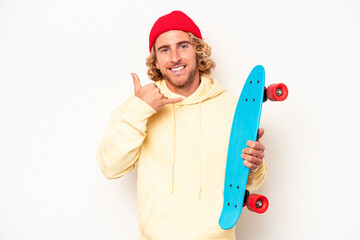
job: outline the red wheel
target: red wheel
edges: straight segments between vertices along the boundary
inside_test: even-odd
[[[287,98],[288,94],[288,89],[286,85],[282,83],[277,83],[279,84],[273,84],[269,85],[266,91],[267,98],[272,101],[283,101]]]
[[[247,198],[246,203],[249,210],[260,214],[263,213],[267,210],[269,204],[268,199],[264,196],[256,194],[252,194]]]

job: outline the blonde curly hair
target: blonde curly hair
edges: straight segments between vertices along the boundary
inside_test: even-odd
[[[199,69],[200,77],[202,74],[209,75],[210,75],[212,69],[214,69],[216,65],[214,61],[210,58],[211,54],[211,48],[204,40],[197,37],[192,34],[193,33],[187,32],[190,36],[191,42],[194,46],[197,57],[198,69]],[[156,68],[155,61],[156,61],[156,57],[154,49],[154,45],[151,50],[150,56],[146,59],[146,64],[148,68],[147,74],[151,80],[156,81],[163,79],[163,75],[161,74],[160,70]]]

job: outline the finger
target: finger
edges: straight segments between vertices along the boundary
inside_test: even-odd
[[[260,158],[253,156],[245,154],[241,154],[242,159],[243,159],[248,162],[252,164],[259,165],[264,161]]]
[[[265,146],[260,142],[256,142],[254,141],[248,140],[246,143],[247,146],[251,148],[255,148],[254,149],[263,151],[265,150]]]
[[[242,153],[256,157],[263,159],[264,157],[264,151],[260,150],[258,150],[251,148],[244,148],[242,152]]]
[[[139,79],[137,75],[135,73],[131,73],[132,79],[133,77],[134,88],[135,96],[137,92],[141,87],[141,84]]]
[[[163,101],[164,105],[168,104],[172,104],[177,103],[183,101],[183,98],[179,97],[181,98],[174,98],[170,99],[164,98]]]
[[[251,170],[254,170],[258,168],[259,166],[259,165],[252,163],[246,160],[245,161],[244,159],[243,164]]]
[[[259,128],[258,132],[257,141],[259,141],[264,134],[264,128]]]

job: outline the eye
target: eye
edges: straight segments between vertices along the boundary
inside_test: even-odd
[[[181,50],[182,49],[184,49],[188,48],[188,44],[184,44],[180,45]]]
[[[169,49],[167,48],[163,48],[159,51],[162,53],[165,53],[169,51]]]

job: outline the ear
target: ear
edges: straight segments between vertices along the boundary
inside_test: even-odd
[[[155,65],[158,70],[160,69],[159,65],[157,60],[155,60]]]

